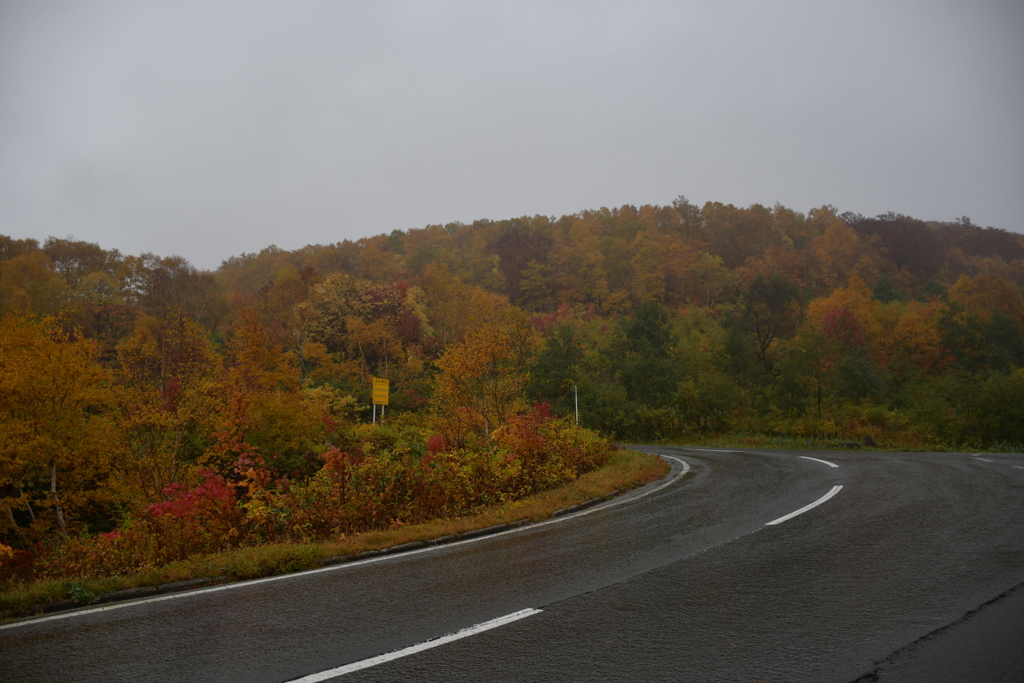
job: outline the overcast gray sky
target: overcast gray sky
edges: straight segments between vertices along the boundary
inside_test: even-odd
[[[966,214],[979,224],[1024,231],[1024,4],[1018,0],[961,2],[521,2],[111,2],[0,0],[0,233],[20,237],[73,236],[129,253],[181,254],[201,268],[215,268],[227,257],[274,244],[288,249],[439,223],[570,213],[603,206],[666,204],[682,193],[695,202],[782,204],[801,211],[825,204],[870,215],[892,210],[926,219],[949,220]]]

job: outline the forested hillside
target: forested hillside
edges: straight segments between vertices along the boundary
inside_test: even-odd
[[[71,239],[21,240],[0,236],[0,542],[11,576],[121,571],[175,559],[184,552],[281,539],[308,539],[454,514],[558,485],[603,462],[608,448],[594,433],[571,424],[577,386],[581,426],[617,440],[687,439],[725,432],[858,441],[869,432],[878,442],[975,447],[1024,443],[1024,236],[959,220],[934,224],[894,213],[870,218],[822,207],[804,214],[779,206],[693,205],[682,197],[669,206],[620,207],[569,215],[440,225],[289,251],[273,247],[229,259],[215,272],[199,271],[179,257],[129,256]],[[370,386],[373,377],[390,379],[391,399],[383,423],[371,425]]]

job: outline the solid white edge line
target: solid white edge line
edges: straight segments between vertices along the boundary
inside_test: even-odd
[[[812,509],[817,506],[825,502],[837,494],[843,487],[840,485],[836,485],[826,494],[819,499],[808,505],[784,516],[765,524],[765,526],[776,525],[784,522]]]
[[[408,551],[393,555],[385,555],[299,572],[207,587],[176,593],[88,608],[7,624],[0,624],[0,630],[33,625],[119,609],[153,603],[257,585],[263,583],[296,578],[324,572],[340,570],[387,560],[398,557],[406,557],[456,546],[484,541],[506,535],[566,521],[647,497],[675,483],[690,471],[690,466],[682,459],[662,454],[652,453],[650,454],[676,461],[682,465],[683,470],[669,481],[651,490],[636,496],[620,498],[606,505],[600,505],[575,513],[489,535]]]
[[[492,629],[499,627],[541,612],[543,610],[528,608],[495,619],[462,629],[454,633],[391,652],[292,680],[287,683],[317,683],[391,661],[436,647]]]
[[[825,464],[831,467],[836,468],[840,467],[836,464],[831,462],[816,458],[808,456],[799,456],[799,457],[810,460]]]

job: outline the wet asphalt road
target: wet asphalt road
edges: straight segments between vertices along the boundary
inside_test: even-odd
[[[530,607],[542,611],[505,626],[344,676],[343,681],[617,680],[714,681],[1024,681],[1024,588],[963,617],[1024,581],[1024,457],[1019,455],[911,454],[703,450],[655,447],[644,449],[683,459],[692,470],[672,485],[638,500],[472,542],[281,578],[0,629],[0,681],[288,681],[409,646]],[[765,524],[817,500],[837,485],[843,490],[819,506],[774,527]],[[801,454],[837,463],[836,469]]]

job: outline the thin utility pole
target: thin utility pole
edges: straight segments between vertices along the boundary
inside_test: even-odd
[[[577,385],[574,384],[574,390],[575,412],[575,419],[577,427],[579,424],[579,419],[578,396],[578,390]]]

